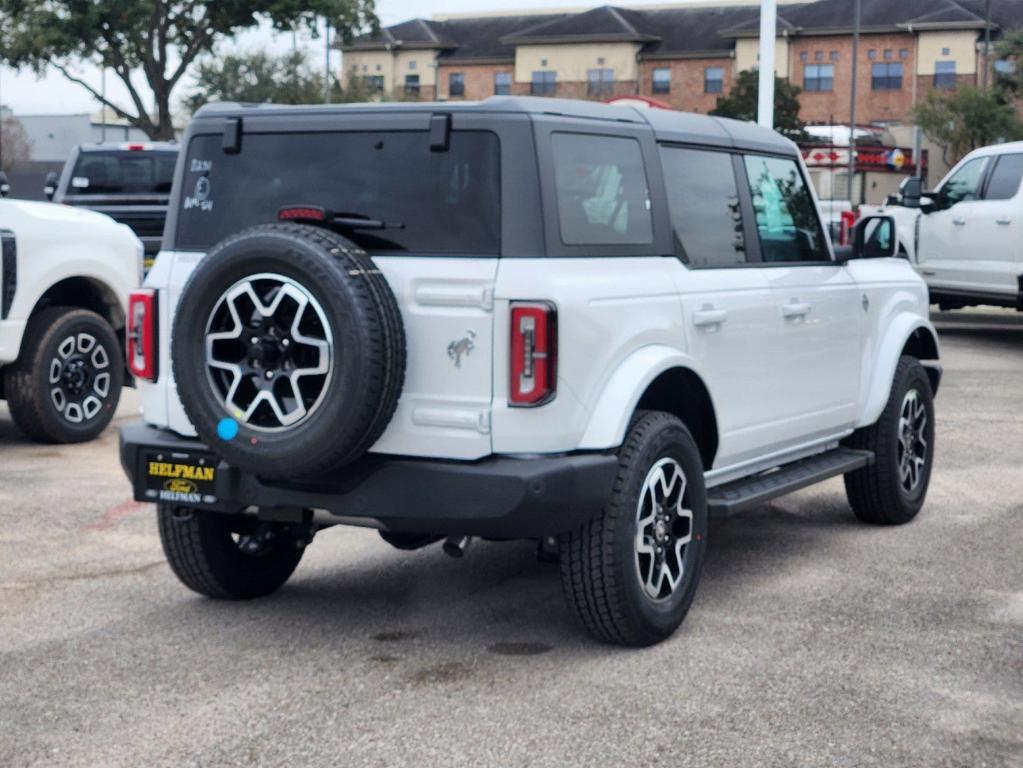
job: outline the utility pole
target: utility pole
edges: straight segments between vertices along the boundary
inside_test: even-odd
[[[759,46],[760,50],[758,99],[758,124],[769,129],[774,129],[775,50],[776,24],[777,13],[776,8],[776,0],[761,0]]]
[[[101,62],[101,143],[106,143],[106,130],[107,124],[106,115],[107,111],[106,96],[106,73],[105,62]]]
[[[847,193],[849,201],[853,204],[853,194],[856,160],[855,140],[856,120],[857,74],[857,66],[861,18],[861,0],[855,0],[854,13],[854,30],[852,54],[850,111],[850,120],[848,170],[848,180]]]
[[[326,28],[325,35],[325,62],[324,85],[324,103],[328,104],[331,103],[331,26],[329,17],[325,17],[325,24]]]
[[[985,33],[984,37],[983,74],[983,89],[986,91],[988,87],[990,63],[989,60],[991,40],[991,0],[986,0],[985,7]]]

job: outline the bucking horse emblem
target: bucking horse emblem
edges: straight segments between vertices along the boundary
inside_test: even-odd
[[[476,332],[470,329],[466,331],[466,336],[456,341],[452,341],[447,348],[447,352],[450,359],[454,361],[455,367],[461,368],[462,355],[467,356],[474,350],[474,340],[476,337]]]

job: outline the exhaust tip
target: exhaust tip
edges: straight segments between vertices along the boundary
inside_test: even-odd
[[[444,553],[453,558],[459,559],[463,557],[471,542],[472,538],[468,536],[454,536],[446,538],[442,546]]]

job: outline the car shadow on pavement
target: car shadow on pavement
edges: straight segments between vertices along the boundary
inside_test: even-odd
[[[215,624],[223,642],[248,642],[247,635],[257,627],[261,637],[278,639],[287,648],[299,639],[303,646],[324,650],[360,647],[370,656],[435,655],[438,648],[460,649],[467,653],[491,652],[506,655],[528,655],[553,650],[603,654],[608,648],[590,640],[562,597],[558,565],[538,562],[532,542],[476,542],[461,561],[444,556],[437,545],[415,552],[398,552],[381,542],[378,549],[361,548],[355,563],[329,562],[302,563],[292,580],[274,596],[258,601],[235,603],[186,598],[162,613],[160,620],[191,626]],[[687,628],[700,622],[701,607],[726,604],[734,593],[748,593],[759,582],[791,567],[794,560],[809,557],[837,531],[857,525],[843,497],[837,495],[822,505],[814,501],[760,508],[731,519],[711,521],[706,563],[692,613],[675,638],[686,638]],[[345,536],[344,527],[324,532],[320,536]]]

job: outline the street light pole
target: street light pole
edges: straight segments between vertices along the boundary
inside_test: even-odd
[[[759,44],[760,50],[759,73],[758,102],[758,124],[769,129],[774,129],[775,46],[776,30],[776,0],[762,0],[760,15],[760,33]]]
[[[848,148],[849,155],[848,160],[848,180],[847,193],[849,201],[853,203],[853,190],[856,160],[855,141],[856,119],[857,75],[857,66],[861,17],[861,0],[855,0],[854,13],[854,30],[852,54],[850,111],[850,126]]]
[[[325,62],[324,85],[324,103],[328,104],[331,103],[331,26],[329,17],[325,17],[325,24],[326,28],[325,35]]]
[[[984,46],[983,64],[984,68],[983,73],[983,89],[986,91],[988,87],[990,63],[989,61],[991,41],[991,0],[986,0],[985,7],[985,23]]]

